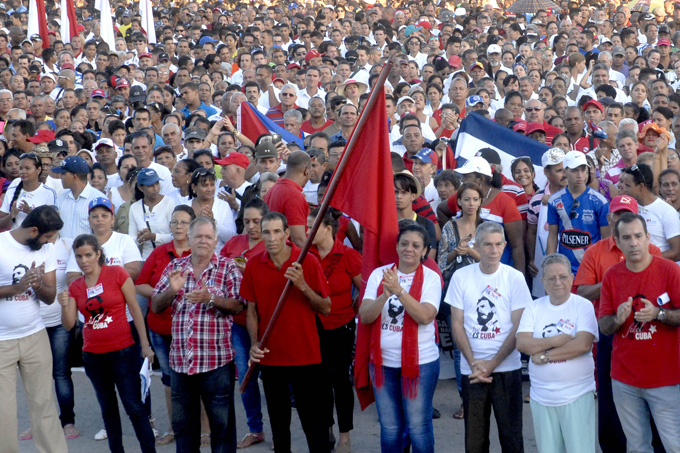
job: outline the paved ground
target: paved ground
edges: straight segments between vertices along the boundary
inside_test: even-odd
[[[68,441],[70,452],[108,452],[106,441],[96,442],[93,437],[103,426],[99,408],[92,386],[83,372],[74,371],[74,383],[76,391],[76,425],[82,432],[81,437]],[[434,422],[437,451],[463,452],[463,421],[453,419],[452,415],[461,405],[454,380],[440,380],[434,399],[435,407],[441,411],[442,417]],[[355,428],[352,434],[353,452],[379,452],[379,427],[377,415],[374,404],[363,412],[359,411],[357,402],[355,412]],[[156,425],[162,432],[169,427],[163,396],[163,388],[160,382],[160,376],[156,373],[151,387],[153,411],[157,421]],[[534,436],[529,404],[525,404],[523,413],[525,449],[527,453],[537,451]],[[130,452],[140,451],[131,425],[121,405],[120,409],[123,419],[124,446]],[[293,452],[300,453],[307,451],[301,427],[294,410],[293,421]],[[30,425],[22,387],[19,383],[18,399],[19,428],[21,432]],[[266,442],[243,451],[255,453],[270,453],[271,434],[265,409],[265,422]],[[243,408],[239,400],[236,405],[238,437],[243,436],[247,430]],[[20,441],[21,452],[37,452],[32,441]],[[492,422],[492,433],[491,452],[500,452],[495,428]],[[175,443],[158,449],[159,453],[175,451]],[[528,383],[525,383],[525,393],[528,393]]]

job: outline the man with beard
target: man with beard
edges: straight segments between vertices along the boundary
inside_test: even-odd
[[[479,298],[477,305],[477,319],[478,327],[480,332],[493,332],[497,329],[499,329],[499,323],[496,314],[496,309],[494,303],[486,297]]]
[[[56,259],[48,242],[56,240],[63,223],[55,209],[49,206],[39,206],[31,211],[18,228],[0,234],[6,256],[0,261],[0,347],[0,399],[3,403],[0,407],[0,443],[5,451],[19,451],[17,432],[16,381],[17,365],[20,371],[31,418],[31,428],[37,449],[41,451],[68,451],[55,402],[52,380],[52,357],[48,335],[40,313],[40,302],[52,305],[56,296]]]

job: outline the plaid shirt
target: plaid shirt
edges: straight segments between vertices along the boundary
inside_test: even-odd
[[[186,302],[184,296],[201,287],[197,284],[202,280],[211,294],[219,297],[232,298],[245,303],[239,295],[241,280],[240,271],[233,260],[214,255],[202,275],[197,278],[194,274],[190,255],[184,258],[175,259],[167,266],[154,290],[153,295],[163,293],[170,288],[168,275],[175,270],[189,271],[185,285],[177,294],[172,303],[172,339],[169,362],[172,369],[177,372],[190,375],[207,372],[218,368],[232,361],[235,355],[231,337],[232,316],[224,313],[217,308],[209,309],[206,304],[197,304]]]

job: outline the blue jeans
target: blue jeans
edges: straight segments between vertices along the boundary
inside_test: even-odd
[[[181,452],[197,453],[200,451],[201,433],[200,418],[201,414],[200,405],[201,399],[204,404],[210,424],[211,434],[211,448],[213,453],[236,453],[236,436],[234,398],[234,361],[210,371],[193,375],[178,373],[172,370],[171,374],[172,392],[172,425],[176,442],[176,451]]]
[[[114,453],[124,452],[122,437],[122,430],[116,394],[117,390],[126,412],[132,423],[142,452],[155,452],[155,440],[148,416],[140,396],[141,381],[139,375],[140,368],[139,363],[138,350],[133,345],[122,350],[105,353],[83,353],[83,360],[86,373],[93,385],[102,413],[110,451]]]
[[[73,330],[68,331],[61,325],[46,328],[50,343],[53,361],[53,370],[52,374],[55,385],[57,400],[60,411],[60,419],[62,427],[75,422],[74,405],[74,390],[69,359],[69,350],[73,337]]]
[[[246,413],[248,426],[251,433],[258,433],[263,432],[263,418],[261,406],[261,396],[258,384],[259,367],[256,372],[252,375],[244,393],[241,393],[241,399]],[[248,367],[249,352],[251,344],[249,335],[246,328],[235,323],[232,323],[232,339],[235,352],[235,363],[240,382],[247,373]]]
[[[401,453],[408,444],[404,436],[408,435],[413,453],[435,453],[432,417],[433,409],[433,396],[439,376],[440,363],[438,359],[432,362],[420,365],[420,373],[417,391],[417,395],[413,400],[403,396],[400,368],[383,367],[384,383],[381,388],[373,387],[381,430],[381,453]],[[369,369],[372,382],[375,382],[375,369],[372,363]]]
[[[613,396],[616,407],[626,438],[628,451],[641,452],[653,452],[652,441],[652,430],[650,424],[650,416],[653,417],[665,450],[670,453],[680,452],[680,437],[677,432],[677,424],[680,419],[680,388],[676,385],[653,388],[641,388],[628,385],[616,380],[612,379]]]
[[[171,377],[170,379],[171,370],[169,364],[169,357],[170,347],[172,339],[171,335],[162,335],[149,330],[149,339],[153,348],[155,355],[158,360],[162,374],[161,379],[163,386],[170,387],[171,383]]]

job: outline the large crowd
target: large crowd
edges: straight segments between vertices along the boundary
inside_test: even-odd
[[[291,409],[299,414],[309,452],[351,452],[356,383],[367,382],[359,401],[376,403],[382,452],[489,451],[492,409],[503,452],[523,452],[522,408],[529,402],[538,452],[623,452],[680,451],[680,267],[680,94],[680,2],[636,10],[615,1],[562,2],[526,14],[510,13],[502,1],[462,3],[349,1],[315,2],[111,2],[112,32],[92,2],[75,2],[76,23],[63,27],[65,2],[45,1],[47,34],[29,33],[27,3],[9,0],[0,5],[0,383],[0,451],[14,453],[30,438],[41,452],[68,452],[68,441],[83,434],[108,443],[111,452],[123,452],[119,397],[143,453],[174,442],[178,452],[193,452],[208,444],[214,452],[231,452],[265,442],[264,399],[275,452],[291,452]],[[318,209],[370,95],[384,89],[385,112],[367,112],[387,116],[390,148],[364,151],[391,154],[398,236],[395,261],[361,274],[365,227],[338,209]],[[452,336],[457,385],[462,404],[453,417],[465,425],[465,445],[435,445],[432,419],[441,416],[433,403],[444,334]],[[462,121],[477,114],[546,146],[540,160],[518,155],[503,168],[504,148],[487,147],[455,153]],[[78,430],[71,367],[82,366],[96,393],[102,421],[99,433]],[[161,373],[166,402],[154,402],[140,390],[140,369],[151,364]],[[21,375],[31,426],[20,433],[17,416],[17,371]],[[321,223],[303,264],[297,261],[316,220]],[[243,406],[249,432],[236,433],[236,404]],[[236,387],[251,365],[256,371],[240,395]],[[157,426],[154,414],[167,410],[170,426]],[[282,310],[275,309],[285,285],[292,285]],[[277,320],[265,346],[259,343],[272,318]],[[376,86],[385,63],[391,63],[384,86]],[[523,368],[530,379],[530,394],[522,394]],[[387,200],[364,200],[371,210]]]

